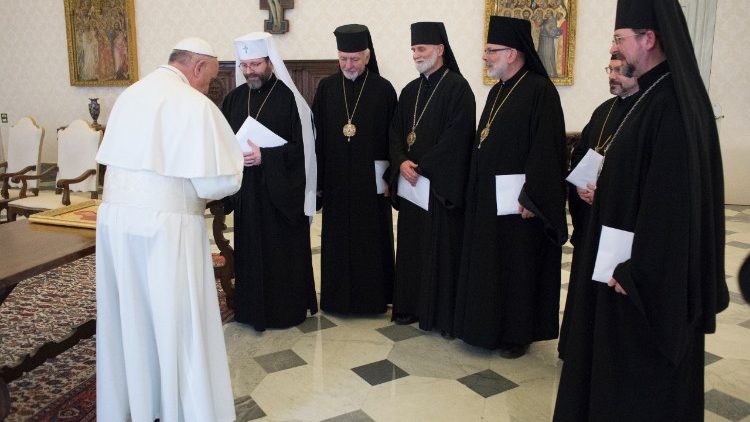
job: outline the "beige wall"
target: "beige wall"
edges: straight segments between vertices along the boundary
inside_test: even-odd
[[[476,96],[479,114],[484,104],[489,87],[482,84],[482,64],[484,0],[297,0],[294,9],[286,12],[292,31],[277,38],[277,44],[285,59],[312,59],[335,58],[335,44],[332,31],[338,25],[355,22],[368,25],[371,30],[382,74],[392,82],[398,91],[416,75],[409,50],[409,23],[422,20],[439,20],[445,22],[451,42],[463,74],[469,81]],[[0,112],[8,113],[11,124],[26,114],[33,116],[47,128],[43,161],[54,162],[56,154],[55,129],[77,118],[88,118],[88,97],[99,97],[103,109],[99,121],[105,122],[116,98],[123,88],[113,87],[71,87],[69,82],[63,1],[35,0],[1,0],[0,5],[0,50],[4,56],[0,72]],[[258,1],[249,0],[135,0],[139,73],[143,76],[165,61],[171,47],[181,38],[191,35],[202,36],[214,45],[222,60],[233,60],[232,39],[248,32],[260,30],[269,13],[258,10]],[[575,76],[575,85],[560,90],[568,130],[581,130],[594,107],[608,97],[606,78],[601,69],[606,65],[616,0],[579,0]],[[740,94],[729,85],[731,73],[717,71],[712,76],[712,88],[736,99],[722,104],[726,118],[722,125],[723,139],[738,139],[747,131],[731,118],[748,110],[738,100]],[[739,44],[749,30],[740,22],[748,16],[745,0],[721,0],[720,10],[738,23],[729,26],[719,17],[716,31],[733,37],[717,35],[717,49],[726,40]],[[724,47],[726,53],[734,51],[733,59],[747,61],[735,45]],[[727,10],[727,2],[744,8],[744,14],[739,16]],[[9,124],[0,124],[0,130],[6,140]],[[741,66],[728,69],[736,71]]]
[[[746,75],[750,63],[746,50],[750,33],[747,23],[750,13],[750,3],[746,0],[720,0],[718,4],[710,86],[710,93],[713,102],[721,107],[719,114],[725,117],[717,121],[721,140],[725,175],[726,201],[731,204],[750,204],[750,116],[750,78]]]

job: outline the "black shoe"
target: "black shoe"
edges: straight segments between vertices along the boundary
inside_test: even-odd
[[[417,317],[415,315],[409,314],[396,314],[393,319],[396,324],[401,325],[406,325],[411,324],[418,321]]]
[[[521,345],[515,344],[506,344],[502,345],[498,348],[498,352],[500,356],[506,359],[515,359],[525,355],[528,350],[529,346],[528,344]]]
[[[442,330],[441,332],[441,336],[446,339],[449,340],[453,340],[455,337],[449,332],[445,330]]]

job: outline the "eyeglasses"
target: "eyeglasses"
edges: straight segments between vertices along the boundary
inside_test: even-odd
[[[262,62],[252,63],[241,63],[237,66],[243,71],[246,71],[252,69],[258,69],[266,61],[260,61]]]
[[[489,55],[494,53],[509,50],[513,49],[509,47],[504,47],[506,48],[494,48],[496,49],[488,48],[484,49],[484,53],[485,55]]]
[[[640,33],[635,33],[630,35],[620,36],[613,36],[612,40],[611,41],[613,45],[621,45],[622,41],[627,38],[640,36],[645,34],[645,32],[638,32]]]
[[[622,75],[622,67],[615,67],[607,66],[603,68],[605,69],[604,70],[607,75],[611,75],[609,74],[614,73],[621,75]]]

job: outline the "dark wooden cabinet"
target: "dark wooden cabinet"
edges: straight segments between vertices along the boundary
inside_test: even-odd
[[[287,60],[285,64],[296,86],[309,105],[311,105],[318,85],[321,79],[338,71],[339,67],[338,60]],[[236,87],[235,78],[235,61],[221,61],[218,76],[211,83],[208,95],[216,105],[220,107],[225,95]]]

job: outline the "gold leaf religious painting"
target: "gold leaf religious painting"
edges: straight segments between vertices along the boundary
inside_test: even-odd
[[[493,15],[520,18],[530,21],[533,42],[539,56],[552,81],[557,85],[573,85],[573,77],[576,27],[576,6],[577,0],[485,0],[485,40],[490,16]],[[498,81],[491,79],[484,70],[484,84],[494,84]]]
[[[138,79],[134,9],[133,0],[64,0],[67,35],[69,68],[71,85],[82,86],[109,86],[130,85]]]

